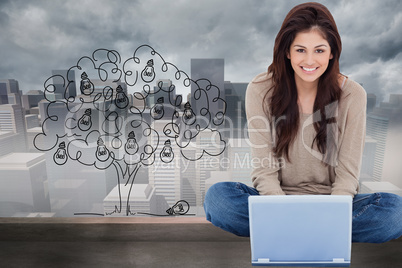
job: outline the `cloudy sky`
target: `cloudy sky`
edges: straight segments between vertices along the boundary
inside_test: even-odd
[[[190,75],[190,58],[225,58],[225,79],[234,82],[248,82],[257,74],[264,71],[271,62],[274,39],[285,16],[292,7],[306,1],[250,0],[204,0],[200,1],[182,0],[170,1],[158,0],[136,1],[98,1],[74,0],[41,1],[4,0],[0,2],[0,79],[12,78],[18,80],[23,91],[34,89],[42,89],[44,81],[50,76],[53,69],[67,69],[75,64],[80,57],[90,54],[98,48],[116,49],[124,59],[130,57],[136,48],[143,44],[149,44],[166,59]],[[332,13],[337,23],[343,42],[343,52],[341,58],[341,71],[364,86],[367,92],[376,94],[378,98],[388,101],[389,93],[402,93],[402,0],[345,0],[343,1],[319,1],[326,5]]]

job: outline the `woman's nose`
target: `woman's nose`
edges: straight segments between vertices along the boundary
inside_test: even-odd
[[[312,53],[306,53],[305,62],[305,64],[311,66],[315,63],[314,56]]]

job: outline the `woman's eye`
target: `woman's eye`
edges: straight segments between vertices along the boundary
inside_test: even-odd
[[[304,49],[297,49],[296,52],[303,53],[304,51]]]
[[[325,51],[321,49],[317,49],[316,52],[319,53],[323,53]]]

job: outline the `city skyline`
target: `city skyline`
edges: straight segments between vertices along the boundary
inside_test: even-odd
[[[159,159],[159,153],[164,163],[168,163],[163,159],[169,156],[165,151],[168,140],[158,136],[164,133],[173,116],[168,113],[184,107],[179,103],[182,99],[175,98],[174,102],[178,107],[171,110],[162,107],[172,101],[165,100],[159,103],[159,97],[147,106],[144,98],[150,95],[159,94],[157,90],[149,91],[145,90],[141,98],[139,92],[133,96],[122,89],[127,85],[113,80],[98,81],[92,76],[88,76],[91,70],[82,68],[79,80],[70,76],[74,70],[64,70],[52,71],[52,76],[46,80],[44,92],[35,92],[43,94],[43,99],[37,103],[38,107],[33,107],[32,102],[26,101],[24,108],[29,119],[31,113],[36,113],[39,108],[40,124],[33,125],[31,129],[36,129],[36,135],[29,140],[34,142],[34,147],[44,152],[47,164],[47,179],[43,181],[47,186],[52,211],[57,216],[82,215],[86,212],[92,214],[100,214],[93,210],[100,210],[102,199],[106,197],[101,194],[105,189],[107,193],[118,186],[118,193],[126,193],[127,205],[121,205],[125,200],[120,199],[120,205],[114,209],[111,203],[102,207],[113,209],[105,211],[105,215],[135,215],[128,205],[132,185],[139,168],[123,167],[115,161],[122,160],[129,165],[136,165],[137,160],[128,155],[135,155],[136,151],[129,153],[127,145],[131,137],[131,131],[126,142],[127,129],[117,125],[104,126],[111,121],[108,117],[112,115],[117,118],[112,121],[133,120],[130,124],[135,131],[138,126],[138,117],[151,117],[142,122],[145,126],[144,131],[151,128],[154,134],[148,136],[145,147],[141,143],[145,140],[138,136],[141,132],[136,131],[137,136],[131,138],[136,138],[140,148],[144,147],[144,154],[157,155],[154,159]],[[180,155],[191,161],[191,155],[185,154],[181,152],[197,135],[208,128],[209,124],[220,125],[219,120],[215,120],[215,115],[211,114],[210,123],[203,125],[206,121],[200,118],[209,115],[208,109],[212,102],[219,102],[219,89],[206,88],[199,88],[197,101],[201,102],[198,108],[204,110],[203,115],[192,118],[195,113],[186,114],[186,119],[181,119],[185,111],[179,111],[178,123],[172,131],[192,125],[193,137],[181,137],[182,141],[172,140],[173,151],[176,158],[180,160]],[[155,174],[155,170],[149,170],[150,177],[148,181],[160,202],[156,204],[157,209],[166,202],[170,207],[182,196],[188,194],[180,191],[180,167],[175,167],[175,175],[171,177],[171,183],[167,183],[164,173],[169,172],[169,168]],[[219,155],[224,148],[209,148],[210,130],[205,135],[206,143],[199,143],[197,137],[197,148],[194,160],[206,154],[215,156]],[[9,89],[11,84],[15,85],[13,91],[4,92],[10,102],[18,102],[21,111],[23,103],[15,98],[19,93],[18,82],[14,80],[7,80]],[[155,84],[162,90],[167,88],[159,86],[160,80],[149,79],[149,74],[144,72],[147,66],[141,74],[141,79],[145,81],[147,86],[142,89],[150,88]],[[105,133],[101,138],[97,138],[96,160],[92,155],[93,133]],[[110,166],[121,167],[122,174],[118,171],[116,183],[110,183],[114,176],[108,171]],[[16,123],[10,125],[8,119],[1,117],[0,128],[8,127],[11,131]],[[121,137],[126,146],[124,154],[114,140]],[[165,65],[156,65],[157,58],[155,58],[155,68],[151,71],[157,77],[162,73],[160,67]],[[96,193],[92,193],[89,204],[81,194],[89,191],[93,189]],[[143,157],[141,152],[141,164],[158,166],[159,160],[153,160],[149,163],[142,162]],[[133,107],[134,99],[143,100],[142,104]],[[156,150],[164,140],[164,149]],[[182,81],[189,82],[188,78],[183,74]],[[11,104],[2,104],[0,108],[7,108]],[[101,156],[101,146],[106,154]],[[214,85],[210,83],[202,85],[206,87]],[[148,151],[153,146],[155,153]],[[95,159],[95,163],[91,165],[91,158]],[[197,200],[201,200],[201,196],[197,193]],[[98,170],[90,170],[92,165]],[[125,207],[128,213],[121,211]],[[159,127],[153,124],[160,122]],[[158,117],[161,109],[162,117]],[[169,67],[175,70],[175,65]],[[223,83],[223,77],[218,82]],[[131,189],[127,192],[127,185]],[[156,105],[160,106],[157,112]],[[209,81],[204,78],[202,82]],[[193,108],[196,113],[201,113]],[[74,160],[80,160],[76,164]],[[178,148],[175,144],[183,147]],[[210,93],[214,95],[207,97]],[[185,110],[189,108],[184,105]],[[147,123],[150,119],[151,125]],[[84,137],[85,141],[79,138]],[[85,166],[80,167],[79,163]],[[140,178],[143,184],[144,179]],[[176,75],[172,77],[178,79]],[[125,170],[127,168],[128,177]],[[198,205],[203,203],[198,201]]]
[[[207,132],[201,133],[194,139],[182,139],[175,143],[159,137],[170,123],[171,116],[159,118],[156,106],[164,104],[157,101],[162,97],[167,99],[178,81],[156,79],[149,82],[151,90],[144,93],[156,94],[152,102],[138,102],[134,107],[134,96],[126,92],[126,83],[110,80],[90,80],[86,72],[80,72],[72,83],[61,86],[62,77],[67,78],[70,74],[64,70],[51,71],[52,76],[50,80],[55,86],[56,91],[33,91],[28,95],[20,94],[17,80],[7,79],[0,80],[0,88],[5,89],[0,99],[12,103],[0,104],[0,164],[0,172],[6,180],[0,181],[2,189],[11,189],[18,193],[18,182],[13,180],[21,166],[29,170],[30,174],[35,174],[36,163],[30,158],[40,160],[42,169],[46,166],[46,175],[32,175],[23,177],[28,190],[30,180],[32,185],[31,201],[25,201],[24,206],[18,205],[18,194],[7,202],[8,195],[4,195],[1,205],[9,204],[4,213],[11,213],[13,206],[26,210],[35,209],[36,200],[40,200],[44,212],[55,216],[90,215],[120,216],[133,215],[137,212],[148,213],[164,213],[165,208],[173,206],[177,200],[185,198],[192,205],[191,213],[202,216],[202,207],[204,195],[211,184],[224,180],[235,180],[251,185],[248,175],[252,169],[249,144],[245,136],[232,134],[245,131],[244,96],[248,83],[226,82],[223,73],[225,67],[223,59],[197,59],[192,62],[196,79],[203,73],[211,85],[220,84],[219,90],[222,98],[230,103],[221,107],[217,106],[212,114],[217,114],[222,107],[226,107],[226,116],[237,124],[229,124],[231,133],[222,132],[226,145],[223,152],[211,146],[215,139]],[[79,145],[71,155],[77,158],[65,161],[57,156],[65,155],[69,142],[61,140],[55,141],[48,138],[59,132],[54,124],[47,126],[44,122],[55,115],[62,120],[60,125],[69,126],[74,121],[79,121],[78,127],[83,134],[92,126],[104,130],[114,126],[103,127],[101,114],[97,114],[93,108],[109,107],[113,103],[117,106],[129,102],[115,111],[124,118],[132,111],[132,107],[143,110],[149,118],[145,120],[154,131],[145,142],[155,148],[156,161],[149,168],[128,170],[130,178],[122,176],[117,181],[112,169],[94,168],[90,165],[83,166],[71,160],[78,160],[78,152],[85,155],[84,149]],[[392,160],[397,150],[395,134],[402,125],[396,114],[402,109],[402,95],[392,95],[392,102],[382,102],[380,106],[374,107],[373,103],[367,106],[369,112],[368,122],[379,118],[388,124],[380,124],[379,128],[369,127],[363,164],[361,179],[362,189],[367,192],[385,187],[396,193],[401,193],[402,184],[397,176],[402,171],[396,170]],[[79,109],[80,120],[69,119],[64,113],[70,101],[70,113],[82,101],[85,105]],[[175,128],[180,128],[192,121],[184,121],[186,105],[178,106],[179,112]],[[113,139],[107,139],[107,135],[96,145],[106,147],[117,156],[122,150],[113,150]],[[28,141],[25,151],[33,153],[18,155],[10,144],[21,144],[21,139]],[[130,196],[131,188],[126,187],[130,179],[134,184],[133,172],[137,173],[140,169],[137,182],[139,189],[132,187],[134,196]],[[175,157],[175,162],[165,162],[161,157],[171,157],[163,152],[166,146],[172,146],[171,151]],[[39,147],[56,146],[42,154],[36,154],[32,144],[36,140]],[[93,104],[92,113],[87,113],[90,107],[86,101],[94,99],[99,94],[105,94],[105,100],[98,98]],[[92,117],[92,124],[87,128],[79,123],[83,117]],[[130,137],[128,129],[122,129],[122,142],[127,144]],[[208,156],[190,164],[184,162],[190,158],[196,159],[203,154],[208,151]],[[382,165],[395,170],[386,172],[386,180],[382,181]],[[39,108],[34,103],[40,93],[46,100],[39,101]],[[196,68],[211,69],[211,65],[215,67],[214,71],[209,73]],[[34,138],[46,130],[47,137]],[[103,89],[114,89],[113,94]],[[71,98],[75,93],[77,97],[74,102]],[[24,215],[15,210],[14,215]],[[368,99],[375,99],[373,95],[368,95]],[[104,159],[105,166],[111,164]],[[119,199],[123,202],[118,208]],[[84,91],[92,89],[91,94]],[[182,146],[188,142],[190,146]],[[227,124],[221,124],[227,129]],[[18,161],[13,165],[13,159]]]

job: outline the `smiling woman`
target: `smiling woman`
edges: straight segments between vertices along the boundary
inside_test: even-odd
[[[354,242],[366,242],[379,243],[400,237],[402,233],[402,197],[389,193],[357,194],[359,185],[358,181],[364,144],[366,127],[366,92],[360,85],[339,72],[339,60],[342,48],[341,39],[333,17],[326,7],[318,3],[304,3],[293,8],[287,15],[275,40],[273,61],[266,72],[256,76],[248,86],[246,94],[246,108],[253,163],[263,163],[254,167],[252,174],[253,187],[233,182],[224,182],[213,185],[206,194],[204,206],[207,219],[220,228],[241,236],[249,236],[248,196],[253,195],[347,195],[354,197],[353,206],[353,225],[352,238]],[[281,158],[287,161],[281,165],[264,165],[263,159],[270,155],[275,155],[275,162]]]

